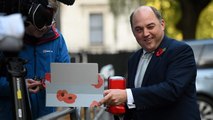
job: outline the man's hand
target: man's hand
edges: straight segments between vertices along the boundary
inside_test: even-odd
[[[99,101],[99,105],[100,107],[103,103],[104,104],[108,106],[115,105],[119,105],[125,103],[127,100],[127,95],[126,90],[118,89],[108,89],[110,90],[105,90],[104,93],[104,97],[103,99]]]
[[[40,90],[41,82],[40,81],[36,81],[32,79],[28,79],[26,80],[27,82],[27,87],[30,93],[36,93]]]

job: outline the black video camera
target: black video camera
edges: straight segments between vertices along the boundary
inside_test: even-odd
[[[55,11],[54,6],[51,6],[51,5],[50,1],[46,0],[22,0],[21,5],[22,3],[20,10],[23,15],[27,17],[27,20],[25,21],[30,21],[36,28],[41,29],[45,26],[48,26],[52,24],[53,19]],[[75,0],[60,0],[58,1],[68,5],[72,5],[73,4]],[[26,22],[25,25],[27,25]],[[55,0],[51,0],[53,1]],[[55,1],[56,3],[56,0]]]
[[[0,29],[1,27],[0,36],[0,51],[4,51],[7,50],[11,51],[12,50],[16,51],[21,48],[22,44],[22,40],[24,31],[24,26],[26,27],[27,25],[32,24],[38,29],[42,30],[42,28],[51,25],[56,11],[58,6],[57,1],[61,2],[67,5],[73,5],[75,1],[76,0],[0,0]],[[17,13],[18,13],[21,15],[10,15]],[[25,18],[24,20],[22,19]],[[6,28],[4,29],[1,28]]]
[[[53,9],[52,8],[49,3],[50,0],[1,0],[0,3],[0,12],[2,12],[8,14],[16,13],[20,13],[27,18],[26,21],[30,21],[33,25],[40,29],[45,26],[50,25],[52,22],[53,17],[54,13]],[[67,5],[73,5],[75,1],[76,0],[56,0]],[[53,1],[55,0],[51,0]]]
[[[36,27],[39,29],[43,28],[44,26],[48,26],[52,24],[52,22],[54,15],[54,10],[51,6],[49,2],[50,0],[0,0],[0,29],[1,27],[0,36],[0,76],[1,74],[2,68],[5,64],[6,63],[2,62],[6,55],[7,58],[8,56],[8,51],[11,52],[18,52],[22,47],[22,37],[24,33],[24,25],[27,26],[29,21],[30,22]],[[76,0],[55,0],[55,2],[57,1],[67,5],[73,5],[75,1]],[[9,56],[15,57],[17,56],[10,53],[9,52]],[[21,28],[23,30],[17,29],[17,27],[23,27],[23,29]],[[11,16],[16,13],[20,14],[19,15]],[[1,29],[4,27],[9,29],[5,30]],[[14,36],[14,30],[18,31],[17,32]],[[10,17],[15,17],[15,19]],[[23,20],[24,19],[22,17],[27,18]],[[16,21],[18,20],[19,22]],[[14,23],[12,24],[9,23]]]

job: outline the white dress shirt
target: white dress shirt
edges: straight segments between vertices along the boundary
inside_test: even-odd
[[[153,53],[154,52],[149,53],[144,50],[143,49],[143,54],[141,56],[138,66],[135,78],[135,88],[137,88],[141,87],[144,75],[148,65],[152,57]],[[129,109],[133,108],[137,108],[136,107],[134,103],[134,100],[131,89],[126,89],[127,95],[127,105]]]

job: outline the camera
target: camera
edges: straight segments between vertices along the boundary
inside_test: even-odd
[[[37,29],[41,29],[46,26],[50,26],[52,23],[55,14],[57,9],[57,5],[53,3],[58,1],[67,5],[73,5],[75,1],[76,0],[1,0],[0,3],[0,29],[1,27],[0,34],[0,51],[3,51],[7,50],[11,51],[12,50],[16,51],[20,49],[22,45],[22,41],[19,40],[22,39],[24,32],[24,27],[29,25],[29,23],[33,24]],[[16,28],[21,28],[19,29]]]
[[[54,5],[51,4],[51,1],[57,2],[54,0],[0,0],[0,77],[7,77],[8,82],[11,89],[11,97],[13,100],[13,111],[14,119],[19,120],[31,120],[32,116],[29,98],[29,93],[28,93],[25,81],[25,76],[27,71],[24,66],[26,61],[18,57],[18,53],[22,47],[23,43],[24,29],[29,23],[33,24],[36,28],[41,29],[44,27],[52,24],[53,19],[55,11]],[[75,0],[60,0],[58,1],[68,5],[72,5]]]
[[[7,52],[17,52],[21,50],[23,46],[24,28],[31,23],[36,27],[36,28],[41,29],[44,27],[51,25],[54,17],[54,13],[56,12],[54,7],[56,7],[50,2],[53,1],[57,1],[63,3],[67,5],[73,5],[75,1],[76,0],[0,0],[0,66],[1,68],[4,63],[2,63],[2,62],[5,56],[9,56],[16,57],[11,55]]]

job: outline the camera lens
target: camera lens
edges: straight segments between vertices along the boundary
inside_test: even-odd
[[[51,25],[53,18],[53,14],[54,16],[53,10],[50,8],[45,7],[40,4],[33,4],[33,6],[31,8],[29,16],[31,19],[31,21],[35,27],[36,26],[38,29],[42,29],[44,26],[48,26]]]

